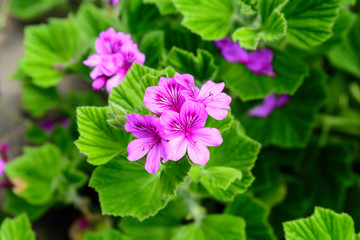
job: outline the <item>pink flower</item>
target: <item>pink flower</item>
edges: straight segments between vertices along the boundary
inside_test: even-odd
[[[290,96],[286,94],[282,94],[278,97],[277,98],[275,93],[271,94],[266,97],[261,105],[255,107],[248,112],[248,116],[258,117],[261,118],[265,118],[269,116],[275,109],[287,104],[290,100]]]
[[[172,111],[179,112],[182,106],[186,99],[182,94],[182,91],[185,89],[173,78],[166,78],[162,77],[159,81],[158,86],[148,87],[145,92],[144,101],[145,106],[151,111],[155,113],[161,114],[165,111]]]
[[[113,5],[114,5],[118,4],[120,0],[105,0],[108,2],[112,4]]]
[[[134,62],[141,64],[144,64],[145,60],[145,55],[140,52],[137,45],[132,42],[131,35],[120,32],[116,32],[112,27],[107,30],[100,33],[99,37],[95,42],[96,53],[88,57],[88,59],[83,62],[85,65],[95,67],[90,74],[90,76],[94,81],[92,85],[94,89],[99,90],[105,86],[108,92],[110,92],[112,88],[119,85]]]
[[[183,74],[176,73],[174,78],[180,85],[184,87],[184,89],[182,92],[186,99],[187,100],[195,101],[203,104],[208,114],[212,117],[217,120],[221,120],[227,117],[229,108],[230,110],[231,97],[226,94],[222,92],[225,86],[223,82],[217,84],[210,80],[203,84],[200,90],[195,86],[193,76],[187,74]]]
[[[224,38],[214,42],[215,46],[220,49],[221,53],[225,60],[229,62],[236,62],[241,63],[246,65],[249,70],[259,75],[276,76],[275,72],[273,71],[273,67],[272,63],[273,59],[273,54],[272,49],[266,48],[249,53],[237,43],[233,42],[228,38]]]
[[[7,143],[4,143],[0,145],[0,176],[2,176],[2,178],[0,182],[0,188],[8,188],[12,186],[12,185],[5,173],[5,167],[7,163],[9,160],[8,154],[7,153],[9,146]]]
[[[160,120],[165,129],[165,133],[172,149],[173,149],[172,160],[176,161],[182,158],[185,154],[187,152],[191,161],[197,164],[203,165],[207,163],[210,157],[208,146],[219,146],[223,140],[220,131],[214,128],[204,127],[207,119],[207,115],[204,105],[190,101],[183,104],[179,113],[172,111],[165,111],[161,116]]]
[[[171,156],[172,152],[170,144],[166,140],[166,138],[163,127],[160,123],[160,119],[154,116],[147,115],[144,117],[138,114],[129,114],[126,118],[127,122],[125,125],[125,130],[132,133],[137,139],[130,142],[127,148],[128,152],[128,160],[133,161],[139,160],[143,157],[148,153],[145,164],[145,168],[149,173],[154,174],[158,171],[160,164],[161,158],[163,158],[163,162],[166,162]]]

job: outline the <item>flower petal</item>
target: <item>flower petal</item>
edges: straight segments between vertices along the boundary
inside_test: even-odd
[[[151,150],[149,152],[146,159],[145,168],[149,173],[154,174],[158,171],[160,165],[161,157],[161,144],[155,144]]]
[[[202,86],[199,95],[197,99],[200,101],[208,101],[222,92],[225,86],[225,83],[222,82],[217,84],[210,80],[203,84]]]
[[[207,117],[207,113],[204,106],[201,103],[197,102],[189,101],[185,103],[184,103],[181,109],[180,114],[180,118],[182,126],[186,129],[192,129],[201,128],[205,126],[206,121]]]
[[[210,157],[210,153],[208,149],[204,145],[198,144],[189,144],[187,148],[187,150],[190,160],[195,163],[201,165],[205,165],[208,161]]]
[[[228,111],[230,108],[230,104],[232,100],[231,97],[224,93],[220,93],[220,94],[212,98],[211,101],[206,101],[206,103],[205,104],[207,113],[212,117],[217,120],[223,120],[228,115]]]
[[[101,76],[97,78],[93,81],[92,86],[94,89],[99,90],[104,87],[108,78],[104,76]]]
[[[174,78],[176,82],[180,84],[184,89],[182,92],[182,93],[186,99],[195,100],[198,95],[200,91],[195,85],[193,76],[189,74],[183,74],[175,73],[175,74]]]
[[[139,138],[141,139],[136,139],[132,141],[129,143],[127,148],[128,154],[128,160],[133,161],[135,161],[140,159],[145,156],[148,151],[149,151],[148,144],[148,143],[152,141],[152,138]]]
[[[160,147],[161,153],[161,157],[163,158],[162,162],[164,163],[168,161],[172,156],[173,152],[171,145],[165,140],[161,140],[161,149]]]
[[[125,73],[121,72],[120,72],[114,76],[107,81],[106,86],[107,92],[110,93],[112,89],[113,88],[119,85],[125,77]]]
[[[97,54],[93,54],[91,55],[84,61],[83,62],[84,65],[89,66],[95,66],[99,64],[100,64],[101,60],[101,57]]]
[[[164,127],[164,131],[166,136],[165,138],[171,140],[175,138],[176,138],[182,134],[183,134],[184,130],[183,126],[181,124],[180,120],[179,113],[171,111],[166,111],[161,115],[160,120],[160,124]]]
[[[192,138],[195,143],[198,144],[206,146],[218,146],[222,144],[223,140],[221,134],[219,130],[215,128],[206,127],[206,128],[197,129],[191,132]]]
[[[172,160],[177,161],[183,157],[185,155],[188,144],[188,141],[185,136],[180,136],[170,141],[169,142],[169,143],[172,149],[173,153],[170,159]]]
[[[145,118],[143,117],[139,114],[128,114],[126,117],[125,129],[127,132],[131,132],[135,137],[140,138],[155,138],[156,136],[154,129],[156,129],[159,124],[159,120],[156,117],[152,116],[148,116],[152,118]]]

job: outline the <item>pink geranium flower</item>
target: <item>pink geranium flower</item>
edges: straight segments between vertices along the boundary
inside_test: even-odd
[[[248,112],[248,116],[258,117],[261,118],[265,118],[269,116],[275,109],[285,105],[290,101],[290,96],[286,94],[281,94],[278,98],[274,92],[273,94],[271,94],[266,97],[261,105],[255,107]]]
[[[174,78],[180,85],[184,87],[182,94],[186,97],[187,100],[195,101],[203,104],[208,114],[212,117],[217,120],[223,120],[227,115],[230,108],[230,104],[232,99],[227,94],[222,92],[225,86],[223,82],[217,84],[210,80],[203,84],[200,90],[195,86],[194,81],[194,77],[188,74],[183,74],[176,73]]]
[[[203,165],[207,163],[210,157],[210,153],[207,147],[210,146],[219,146],[223,140],[220,131],[214,128],[204,127],[207,119],[207,115],[204,105],[190,101],[183,104],[179,113],[172,111],[165,111],[161,116],[161,124],[164,126],[166,135],[170,145],[173,150],[172,157],[169,159],[176,161],[182,158],[185,154],[187,152],[191,161],[197,164]]]
[[[130,142],[127,148],[128,152],[128,159],[131,161],[135,161],[140,159],[148,154],[146,159],[145,168],[149,173],[154,174],[158,171],[160,165],[161,157],[165,163],[171,156],[172,152],[170,144],[166,140],[166,138],[163,127],[160,123],[160,119],[154,116],[147,115],[144,117],[138,114],[129,114],[126,118],[127,122],[125,125],[125,130],[132,133],[137,139]]]
[[[130,35],[120,32],[116,32],[112,27],[107,30],[100,33],[99,37],[95,42],[96,53],[88,57],[83,63],[88,66],[95,67],[90,74],[90,76],[94,81],[92,85],[93,89],[99,90],[106,86],[107,91],[110,92],[112,88],[119,85],[134,62],[141,64],[144,64],[145,60],[145,55],[139,51],[137,44],[134,44]]]
[[[5,173],[5,167],[8,161],[9,161],[8,152],[9,145],[6,143],[4,143],[0,145],[0,176],[2,176],[2,178],[0,182],[0,188],[7,188],[12,186],[12,185]]]

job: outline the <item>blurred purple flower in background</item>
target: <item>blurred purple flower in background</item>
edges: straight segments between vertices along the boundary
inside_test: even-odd
[[[249,53],[237,43],[233,42],[228,38],[224,38],[214,42],[216,47],[220,49],[221,53],[225,60],[229,62],[236,62],[241,63],[246,65],[248,69],[256,74],[261,75],[265,75],[273,77],[276,76],[275,72],[273,71],[273,67],[272,63],[273,59],[273,53],[271,49],[267,48],[262,49],[253,51],[254,52]]]
[[[46,132],[51,132],[54,128],[56,125],[60,125],[66,128],[68,128],[70,125],[70,120],[67,118],[62,118],[60,119],[50,120],[44,121],[39,123],[39,127]]]
[[[285,105],[290,101],[290,96],[286,94],[282,94],[277,97],[275,93],[269,95],[264,99],[262,104],[260,105],[255,107],[248,112],[248,116],[258,117],[261,118],[265,118],[269,116],[275,109]]]
[[[108,2],[112,4],[113,5],[117,5],[120,1],[121,0],[105,0]]]
[[[12,185],[5,173],[5,168],[6,164],[9,160],[8,153],[9,146],[8,143],[2,143],[0,146],[0,176],[2,176],[0,183],[0,188],[7,188],[12,186]]]
[[[111,89],[119,85],[134,62],[141,64],[144,64],[145,60],[145,55],[138,50],[137,44],[134,44],[130,35],[121,32],[117,32],[112,28],[109,29],[99,34],[99,38],[95,42],[96,53],[89,56],[83,63],[88,66],[95,67],[90,74],[90,77],[94,80],[92,87],[97,90],[102,89],[106,84],[106,90],[110,93]]]

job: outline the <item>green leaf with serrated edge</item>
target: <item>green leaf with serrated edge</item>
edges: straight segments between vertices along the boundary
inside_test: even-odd
[[[145,170],[144,165],[137,162],[131,162],[122,157],[118,157],[107,163],[97,168],[94,172],[90,181],[90,186],[94,188],[99,194],[100,203],[103,214],[108,214],[116,216],[132,216],[142,220],[156,214],[157,212],[165,207],[171,196],[174,196],[176,189],[184,180],[187,175],[187,171],[190,167],[186,159],[182,159],[176,162],[169,161],[163,165],[156,174],[150,174]]]
[[[146,55],[145,65],[156,68],[158,66],[164,52],[164,32],[160,30],[156,30],[148,33],[144,35],[140,43],[139,47],[140,51]]]
[[[360,78],[360,53],[357,51],[360,47],[360,17],[358,17],[354,25],[352,30],[343,44],[331,50],[328,54],[331,63],[338,68],[352,74],[358,78]]]
[[[59,149],[53,145],[49,144],[46,144],[41,147],[25,147],[23,155],[15,159],[7,164],[5,169],[6,173],[10,180],[14,185],[13,191],[19,196],[23,198],[29,203],[37,205],[41,205],[49,202],[54,194],[54,189],[57,183],[57,177],[61,171],[61,157]]]
[[[270,224],[269,224],[267,220],[270,213],[270,209],[263,203],[257,199],[249,195],[245,194],[241,194],[236,197],[233,202],[227,205],[224,213],[234,215],[243,218],[246,223],[245,231],[246,229],[246,239],[251,240],[256,240],[260,239],[265,240],[271,240],[276,239]]]
[[[240,28],[235,31],[232,36],[235,41],[239,41],[241,47],[256,50],[259,40],[269,41],[273,41],[278,39],[282,37],[286,34],[286,19],[284,18],[284,14],[280,12],[283,7],[289,0],[258,0],[258,9],[261,19],[261,24],[260,28],[250,28],[246,27]]]
[[[31,224],[26,214],[22,214],[17,217],[13,219],[6,218],[2,223],[0,229],[0,239],[3,240],[35,240],[35,235],[31,228]]]
[[[189,74],[193,75],[195,79],[203,81],[211,79],[214,79],[218,69],[214,62],[213,56],[208,52],[204,50],[200,49],[197,50],[197,56],[190,52],[180,49],[174,46],[169,53],[166,61],[166,65],[172,66],[176,71],[182,74]]]
[[[51,10],[60,6],[64,6],[67,2],[67,0],[54,0],[50,1],[46,0],[34,0],[30,1],[16,0],[12,0],[11,3],[11,13],[17,18],[23,20],[31,20],[42,17],[45,14]]]
[[[200,223],[195,223],[189,224],[182,228],[171,240],[181,240],[185,239],[190,240],[216,240],[220,239],[233,240],[239,240],[246,239],[245,230],[245,222],[242,218],[229,215],[225,215],[211,214],[202,219]]]
[[[126,129],[115,129],[107,123],[107,115],[108,107],[81,107],[77,109],[77,118],[78,130],[80,134],[79,139],[75,143],[81,152],[88,156],[88,162],[94,165],[104,164],[117,156],[127,154],[127,148],[131,135],[124,130]]]
[[[285,6],[282,11],[284,14],[287,21],[287,36],[291,42],[302,48],[310,48],[321,44],[332,36],[332,29],[336,18],[338,14],[339,4],[339,0],[309,0],[305,1],[301,0],[290,0]]]
[[[47,89],[38,87],[33,84],[24,82],[22,86],[22,106],[34,117],[40,117],[46,113],[47,111],[60,105],[60,99],[56,87],[46,88]]]
[[[158,11],[155,5],[148,4],[144,4],[142,0],[121,0],[122,8],[122,14],[121,12],[122,19],[121,19],[124,26],[127,30],[133,37],[141,36],[150,31],[156,29],[162,19],[161,19]]]
[[[80,7],[75,16],[77,22],[79,26],[81,26],[80,30],[82,34],[83,34],[90,40],[95,40],[99,36],[100,32],[104,31],[111,27],[115,28],[116,30],[120,30],[118,21],[110,16],[108,12],[103,9],[99,8],[93,4],[89,3],[83,3]],[[89,41],[89,45],[94,45],[93,41]]]
[[[217,40],[222,38],[227,35],[230,29],[232,22],[232,17],[234,10],[234,4],[239,4],[232,0],[172,0],[178,10],[184,15],[184,20],[183,18],[182,24],[193,32],[201,36],[205,40]]]
[[[172,1],[173,0],[143,0],[144,3],[151,3],[156,5],[162,15],[172,14],[176,14],[177,12],[177,11]]]
[[[234,180],[226,190],[224,189],[206,184],[201,184],[201,187],[205,189],[210,195],[222,201],[230,201],[238,194],[246,191],[253,181],[254,178],[251,172],[260,149],[260,144],[259,144],[246,136],[241,132],[239,123],[235,119],[230,128],[227,129],[222,132],[223,143],[219,146],[214,148],[209,148],[210,152],[210,161],[203,167],[206,169],[219,166],[224,167],[233,168],[241,172],[242,176],[241,180]]]
[[[182,200],[176,199],[168,203],[165,209],[159,211],[155,216],[142,221],[132,217],[126,217],[122,219],[120,223],[120,227],[131,239],[136,240],[154,239],[161,240],[167,240],[171,238],[182,225],[182,222],[188,212],[186,206]]]
[[[234,92],[244,101],[263,98],[272,93],[281,93],[294,94],[303,82],[305,77],[308,73],[306,64],[299,60],[295,56],[282,52],[274,51],[274,57],[273,64],[276,77],[272,77],[263,75],[258,75],[249,70],[244,64],[234,63],[229,63],[224,60],[220,68],[220,73],[227,87],[231,89]]]
[[[85,234],[85,236],[84,240],[128,240],[128,237],[124,236],[123,234],[118,231],[111,229],[111,230],[101,233],[93,233],[89,232]]]
[[[242,172],[238,170],[230,167],[223,167],[219,166],[211,167],[206,169],[206,168],[196,166],[196,167],[191,168],[189,175],[195,182],[200,182],[204,184],[220,188],[226,190],[229,186],[232,183],[236,180],[241,180],[242,176]]]
[[[313,215],[308,218],[291,221],[284,223],[285,236],[286,240],[297,240],[320,239],[329,240],[333,239],[350,240],[355,240],[354,224],[352,218],[348,215],[344,213],[338,214],[330,210],[318,207],[315,207],[315,211]]]
[[[24,199],[15,195],[12,191],[13,190],[6,190],[5,195],[5,201],[2,206],[3,211],[14,216],[16,216],[22,213],[26,213],[32,221],[33,220],[37,219],[44,215],[52,206],[52,204],[38,205],[33,205],[29,203]]]
[[[315,120],[316,113],[326,100],[326,95],[324,81],[326,77],[324,73],[317,70],[312,70],[309,77],[306,78],[303,84],[295,94],[296,95],[290,97],[290,102],[281,107],[274,110],[271,115],[265,118],[252,117],[247,115],[247,112],[256,105],[252,104],[242,105],[235,101],[232,106],[232,111],[240,120],[244,126],[248,135],[261,143],[265,146],[270,145],[274,145],[286,148],[297,147],[304,147],[309,139],[311,134],[312,126]]]
[[[65,70],[73,64],[79,59],[75,59],[82,50],[79,31],[75,22],[74,18],[70,17],[67,19],[51,19],[48,25],[42,24],[43,25],[30,26],[25,29],[25,38],[24,42],[25,48],[25,56],[20,62],[20,66],[24,72],[32,78],[34,84],[40,87],[48,88],[57,85],[65,74]]]

